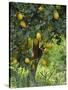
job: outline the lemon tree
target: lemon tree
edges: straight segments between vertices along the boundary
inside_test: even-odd
[[[27,87],[38,86],[55,85],[62,85],[66,84],[66,6],[64,5],[54,5],[42,4],[24,3],[14,2],[10,2],[9,5],[10,9],[9,10],[10,14],[9,15],[10,24],[9,22],[10,42],[10,49],[9,47],[10,55],[9,65],[10,73],[10,87]],[[37,58],[34,58],[35,57]]]

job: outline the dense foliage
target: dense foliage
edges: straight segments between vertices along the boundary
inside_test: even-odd
[[[9,26],[10,38],[10,58],[9,62],[10,76],[10,87],[23,87],[38,86],[55,85],[61,85],[66,84],[66,6],[58,5],[50,5],[42,4],[38,4],[14,3],[10,3],[9,6],[10,7],[9,12],[10,12],[9,17],[10,22]],[[33,51],[34,43],[36,46],[39,42],[38,53],[40,54],[33,56],[35,51],[35,49],[33,53]],[[41,53],[40,51],[41,49]]]

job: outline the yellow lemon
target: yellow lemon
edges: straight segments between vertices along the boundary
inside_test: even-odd
[[[16,59],[12,62],[15,64],[17,64],[17,59]]]
[[[29,58],[25,58],[25,62],[26,64],[30,64],[30,62]]]
[[[60,9],[62,7],[60,5],[56,5],[56,9]]]
[[[48,61],[43,59],[42,58],[41,63],[43,66],[48,64]]]
[[[53,44],[51,43],[46,43],[46,48],[52,48]]]
[[[38,45],[38,41],[35,37],[34,41],[34,45],[38,46],[36,45]]]
[[[54,10],[53,16],[55,20],[58,20],[59,18],[59,14],[57,10]]]
[[[44,9],[43,5],[42,7],[41,5],[38,9],[39,11],[43,11]]]
[[[25,21],[22,21],[21,20],[20,25],[22,28],[26,28],[27,26]]]
[[[16,16],[18,20],[22,20],[24,16],[25,15],[22,15],[19,11],[16,15]]]
[[[36,39],[39,41],[41,41],[41,33],[38,32],[36,35]]]
[[[45,53],[48,53],[48,49],[46,47],[44,50]]]
[[[16,58],[14,57],[12,57],[10,62],[12,63],[10,64],[17,64],[18,63]]]

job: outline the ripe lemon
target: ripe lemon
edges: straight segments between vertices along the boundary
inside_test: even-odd
[[[38,41],[35,37],[34,41],[34,45],[38,46],[36,45],[38,45]]]
[[[12,62],[15,64],[17,64],[17,59],[16,59]]]
[[[51,43],[46,43],[46,48],[52,48],[53,44]]]
[[[26,64],[30,64],[30,62],[29,58],[25,58],[25,62]]]
[[[24,16],[25,15],[22,15],[19,11],[16,15],[16,16],[18,20],[22,20]]]
[[[42,7],[41,5],[38,9],[39,11],[43,11],[44,9],[43,5]]]
[[[48,61],[43,59],[41,61],[41,65],[43,65],[43,66],[48,64]]]
[[[45,53],[48,53],[48,49],[46,47],[44,50]]]
[[[58,20],[59,18],[59,14],[57,10],[54,10],[53,16],[55,20]]]
[[[60,5],[56,5],[56,9],[61,9],[61,6]]]
[[[36,39],[39,41],[41,41],[41,33],[38,32],[36,35]]]
[[[16,58],[14,57],[12,57],[10,62],[12,63],[10,64],[17,64],[18,63]]]
[[[21,20],[20,25],[22,28],[26,28],[27,26],[25,21],[22,21]]]

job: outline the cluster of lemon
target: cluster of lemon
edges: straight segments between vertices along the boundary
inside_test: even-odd
[[[26,22],[22,19],[26,16],[25,15],[19,12],[16,13],[16,18],[20,21],[20,25],[22,28],[26,28],[27,26]]]
[[[33,71],[34,69],[35,71],[35,65],[34,60],[30,60],[27,56],[24,61],[24,62],[26,65],[30,65]],[[11,60],[10,58],[10,63],[11,65],[15,65],[19,63],[18,62],[16,58],[14,57],[13,56]],[[48,63],[48,60],[42,59],[41,58],[40,63],[41,65],[45,66],[46,65],[47,67]]]
[[[16,18],[21,21],[20,24],[20,25],[22,28],[26,28],[27,26],[26,22],[22,19],[26,16],[20,12],[17,12],[16,14]],[[59,18],[59,12],[56,10],[54,10],[53,13],[53,18],[56,20],[60,19]],[[38,9],[38,11],[42,12],[43,10],[44,12],[44,7],[41,5]]]
[[[32,48],[33,43],[33,41],[36,46],[37,45],[39,41],[40,43],[42,38],[40,37],[42,36],[40,32],[37,32],[36,37],[34,40],[33,39],[29,37],[28,40],[28,47],[31,48]],[[51,49],[53,45],[53,43],[49,42],[45,43],[44,44],[44,51],[47,52],[48,52],[48,49]]]
[[[24,61],[25,64],[30,65],[31,65],[33,70],[35,69],[35,63],[34,65],[33,60],[31,61],[27,56]],[[17,57],[11,57],[10,59],[10,63],[11,65],[15,65],[19,63],[18,62],[16,58]]]
[[[37,31],[36,38],[32,39],[30,36],[28,39],[28,48],[32,48],[33,44],[34,41],[34,45],[35,45],[39,44],[37,43],[41,41],[41,34],[42,33],[38,32]]]
[[[59,18],[59,12],[56,10],[61,8],[59,7],[61,6],[56,6],[56,8],[53,12],[53,18],[56,20],[60,19]],[[44,8],[42,4],[38,9],[40,12],[44,11]]]
[[[41,34],[42,33],[38,32],[37,31],[36,36],[33,41],[35,46],[37,46],[39,42],[40,44],[41,40]]]
[[[26,22],[22,19],[26,16],[20,12],[17,12],[16,14],[16,18],[20,21],[20,25],[22,28],[26,28],[27,26]],[[38,9],[39,11],[43,11],[43,7],[39,7]]]
[[[51,48],[53,47],[53,43],[52,42],[48,42],[44,44],[44,52],[47,53],[48,53]]]
[[[28,40],[28,47],[31,48],[33,44],[33,42],[34,40],[34,44],[37,45],[39,41],[40,43],[41,39],[42,36],[40,32],[37,32],[36,34],[36,38],[33,40],[33,39],[29,37]],[[19,12],[16,13],[16,18],[20,21],[20,25],[22,28],[26,28],[27,26],[27,25],[23,18],[25,17],[25,15]],[[48,53],[46,52],[48,52],[48,49],[52,48],[53,44],[52,46],[52,43],[45,43],[45,47],[44,52]],[[59,18],[59,14],[57,10],[54,10],[53,14],[53,18],[56,20],[60,19]],[[31,64],[32,63],[29,58],[25,58],[25,63],[27,64]],[[47,60],[41,60],[41,62],[43,65],[47,64]],[[38,9],[39,11],[43,11],[44,9],[43,5],[42,7],[41,5]],[[17,61],[14,57],[13,63],[12,61],[12,65],[14,62],[16,65]],[[34,63],[32,67],[35,68],[35,67]]]
[[[50,49],[53,47],[53,43],[49,42],[48,42],[44,44],[44,50],[47,54],[48,50],[49,49]],[[35,38],[34,42],[37,46],[38,40],[40,43],[41,39],[41,33],[38,32],[36,35],[36,40]]]
[[[30,65],[33,71],[34,69],[35,71],[35,67],[34,60],[30,60],[30,59],[26,57],[24,62],[26,63],[24,64]]]

